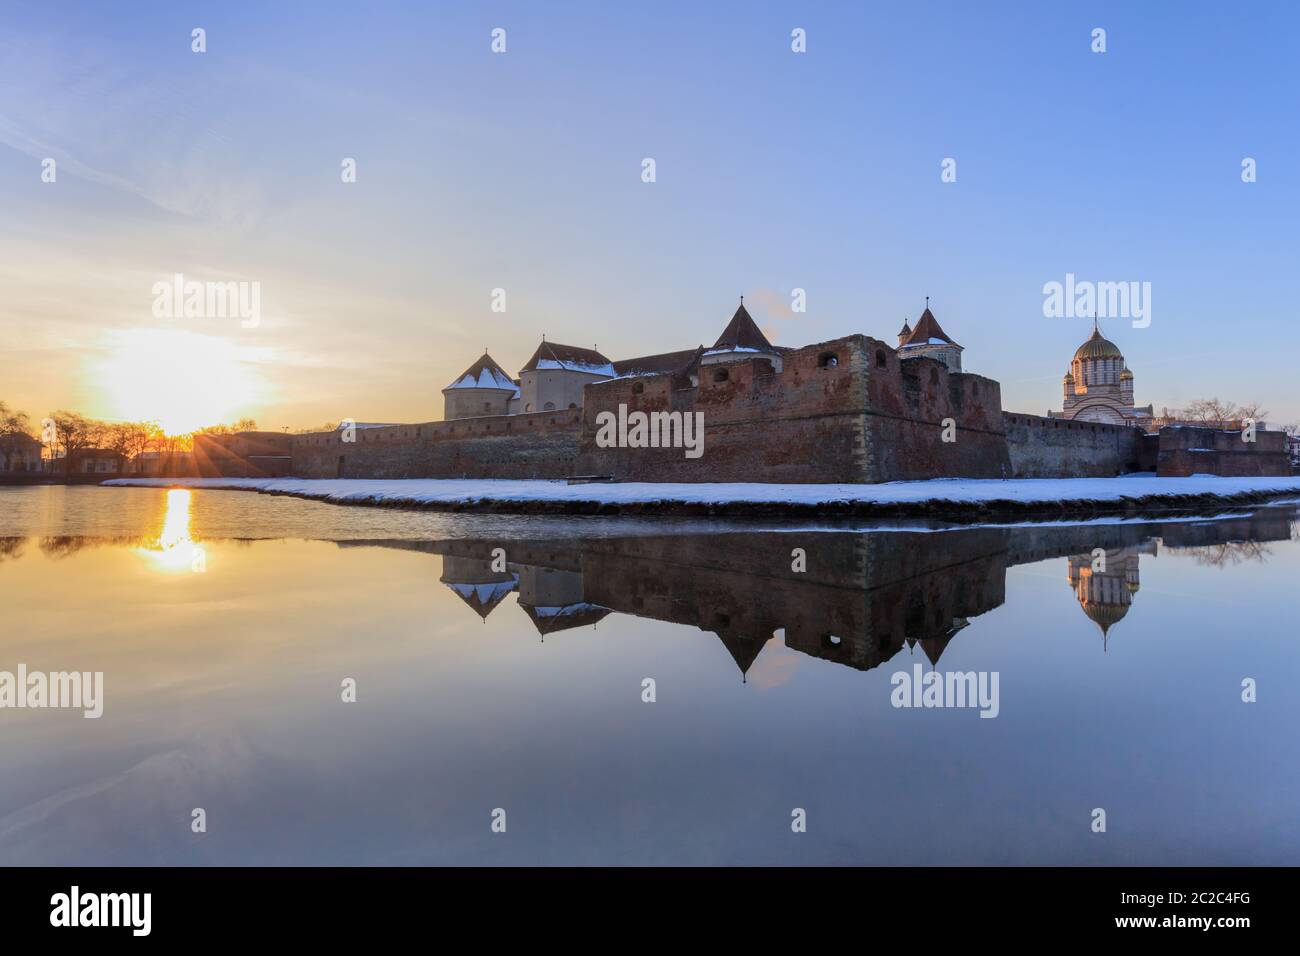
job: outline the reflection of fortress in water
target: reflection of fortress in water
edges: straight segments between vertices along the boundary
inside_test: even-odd
[[[1084,614],[1099,626],[1103,642],[1130,610],[1140,586],[1139,560],[1165,549],[1195,549],[1216,561],[1225,549],[1245,548],[1258,557],[1260,541],[1288,540],[1291,535],[1291,513],[1266,509],[1253,516],[1193,522],[965,529],[931,533],[783,533],[767,532],[503,542],[489,541],[382,542],[386,546],[439,553],[444,558],[442,579],[484,620],[511,592],[542,638],[572,628],[593,625],[612,612],[696,627],[716,634],[744,674],[778,630],[788,648],[859,669],[875,668],[906,647],[919,649],[933,665],[968,620],[1002,605],[1007,568],[1054,558],[1067,557],[1069,582]],[[807,550],[806,572],[793,572],[791,552],[796,546]],[[490,554],[498,546],[506,549],[505,570],[494,571]]]

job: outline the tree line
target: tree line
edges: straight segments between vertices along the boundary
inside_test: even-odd
[[[64,409],[52,413],[36,428],[28,414],[13,408],[0,399],[0,452],[10,452],[34,439],[47,446],[51,458],[62,458],[67,464],[79,454],[94,449],[111,451],[130,461],[146,453],[156,453],[159,457],[169,458],[192,451],[193,437],[200,434],[228,434],[258,430],[256,421],[248,417],[232,423],[207,426],[190,433],[170,435],[156,422],[110,422],[90,418]]]

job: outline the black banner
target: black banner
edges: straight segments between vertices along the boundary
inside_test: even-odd
[[[793,921],[791,931],[812,912],[896,923],[904,934],[922,930],[927,942],[948,937],[969,939],[973,927],[1000,940],[1107,937],[1181,941],[1197,937],[1228,943],[1258,929],[1280,931],[1287,924],[1293,872],[1285,869],[839,869],[830,871],[768,870],[745,875],[702,869],[646,872],[632,869],[535,871],[386,869],[13,869],[0,871],[7,940],[76,936],[78,943],[147,940],[202,943],[283,938],[301,942],[400,940],[419,928],[477,926],[496,936],[508,928],[565,923],[571,932],[623,918],[632,932],[711,924],[721,933],[758,929],[773,916]],[[765,885],[776,901],[755,907]]]

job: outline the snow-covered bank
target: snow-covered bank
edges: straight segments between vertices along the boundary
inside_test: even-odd
[[[639,513],[752,515],[786,513],[989,516],[999,513],[1034,514],[1089,513],[1198,507],[1257,501],[1300,493],[1300,476],[1271,478],[1230,478],[1202,475],[1183,478],[1158,478],[1150,473],[1108,478],[990,480],[954,479],[876,484],[642,483],[591,483],[571,485],[561,481],[420,479],[395,480],[325,479],[128,478],[105,481],[105,485],[229,489],[297,496],[342,504],[539,513],[598,514]]]

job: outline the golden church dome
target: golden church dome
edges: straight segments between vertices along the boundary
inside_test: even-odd
[[[1116,345],[1103,337],[1098,329],[1094,328],[1092,336],[1075,351],[1074,360],[1103,359],[1122,359],[1123,355]]]

